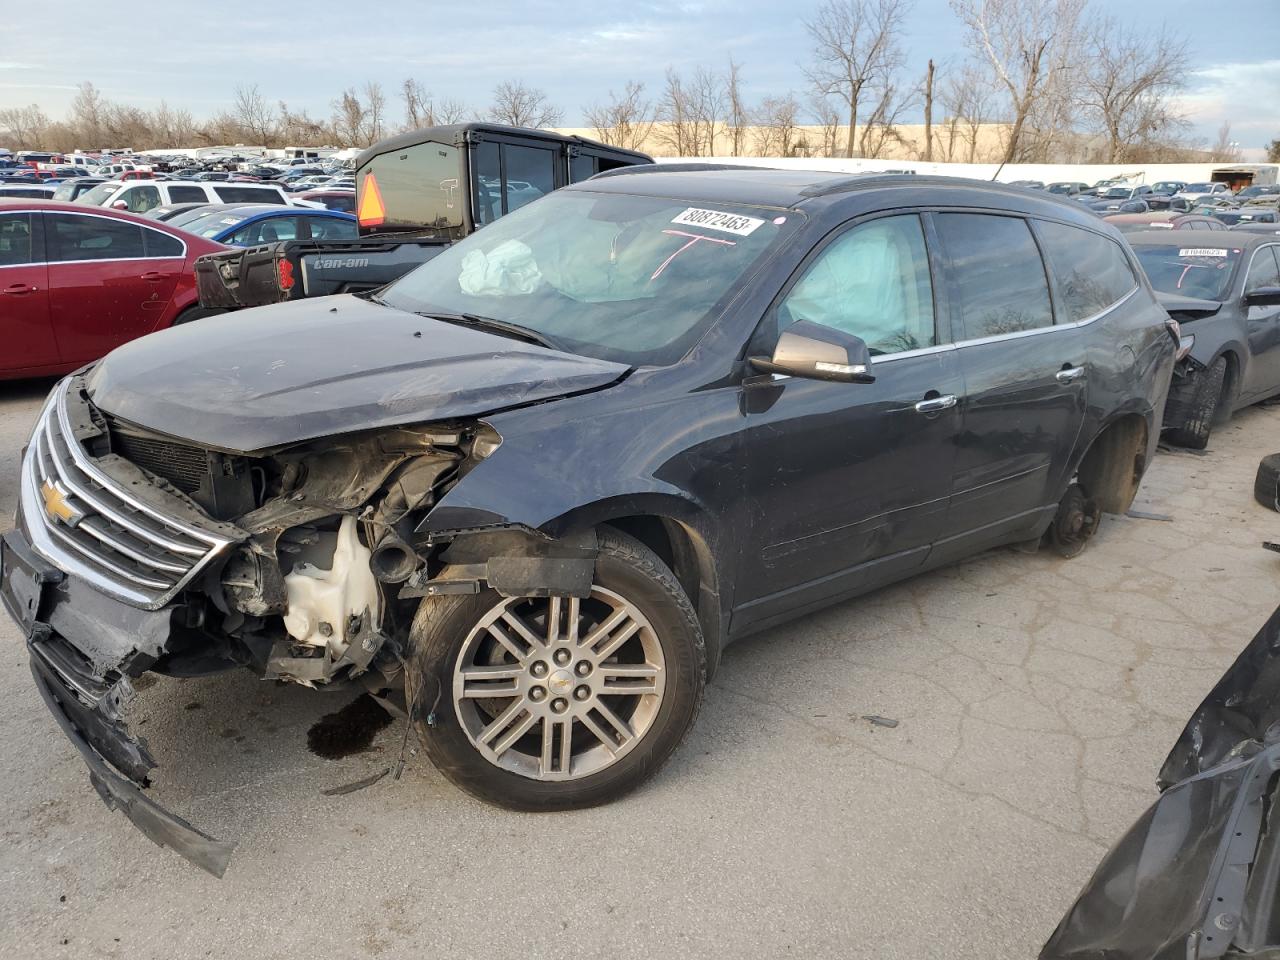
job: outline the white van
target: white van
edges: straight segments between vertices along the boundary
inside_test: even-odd
[[[255,203],[288,205],[289,199],[279,185],[215,181],[206,182],[133,180],[129,181],[110,181],[100,184],[77,198],[76,202],[113,208],[141,214],[161,205],[185,203]]]

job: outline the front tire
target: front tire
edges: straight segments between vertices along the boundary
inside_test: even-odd
[[[617,799],[653,775],[679,745],[695,720],[705,687],[705,644],[692,606],[672,573],[650,549],[618,531],[601,531],[592,594],[589,598],[507,598],[488,588],[478,594],[429,598],[420,605],[412,628],[406,682],[418,732],[433,763],[453,783],[482,800],[513,810],[542,811],[588,807]]]
[[[179,314],[174,320],[171,326],[177,326],[220,314],[226,311],[216,308],[211,308],[196,306],[188,308]]]
[[[1226,381],[1227,361],[1225,357],[1219,357],[1208,367],[1198,372],[1176,387],[1176,391],[1170,398],[1170,403],[1176,403],[1182,414],[1182,420],[1166,431],[1166,439],[1173,444],[1191,449],[1204,449],[1207,445],[1211,431],[1217,419]]]

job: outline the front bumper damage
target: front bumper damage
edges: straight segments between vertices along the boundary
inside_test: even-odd
[[[1109,852],[1041,952],[1041,960],[1205,960],[1218,957],[1280,956],[1280,714],[1280,612],[1278,608],[1195,712],[1164,764],[1158,780],[1163,795]]]
[[[78,645],[75,633],[82,630],[100,635],[116,630],[135,639],[167,629],[168,611],[143,611],[120,604],[79,583],[39,557],[18,529],[0,537],[0,602],[24,631],[36,687],[65,735],[73,742],[88,768],[91,783],[109,809],[122,811],[144,835],[219,878],[224,874],[236,844],[215,839],[153,802],[141,789],[149,785],[149,773],[156,765],[144,741],[129,734],[121,715],[133,694],[127,670],[143,671],[150,658],[123,658],[114,669],[96,673]]]

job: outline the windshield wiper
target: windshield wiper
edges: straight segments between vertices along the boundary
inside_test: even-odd
[[[499,334],[555,350],[563,349],[557,342],[538,331],[515,323],[470,313],[449,313],[434,311],[420,311],[417,315],[478,329],[490,330]]]

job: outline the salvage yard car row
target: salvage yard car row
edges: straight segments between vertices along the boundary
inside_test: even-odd
[[[1078,203],[1013,187],[941,178],[654,166],[644,156],[537,132],[472,128],[470,143],[494,148],[447,152],[458,131],[444,127],[372,147],[357,163],[356,213],[364,238],[343,242],[347,260],[389,244],[426,252],[377,290],[318,299],[305,295],[331,249],[314,231],[347,215],[311,210],[312,259],[297,260],[260,225],[310,212],[284,204],[212,211],[164,193],[149,217],[81,204],[11,201],[0,207],[0,271],[25,309],[27,340],[68,351],[26,358],[18,374],[79,368],[50,392],[22,466],[19,524],[0,541],[0,596],[26,636],[38,687],[107,799],[150,836],[220,876],[233,849],[155,805],[143,791],[154,762],[124,721],[133,681],[150,670],[185,677],[241,666],[266,679],[371,693],[410,717],[430,758],[458,787],[506,808],[551,811],[610,801],[648,779],[684,738],[726,645],[806,612],[1006,543],[1077,555],[1106,515],[1131,505],[1172,408],[1182,419],[1171,436],[1196,445],[1231,408],[1280,391],[1280,262],[1270,239],[1190,247],[1170,233],[1121,235]],[[117,310],[158,333],[121,345],[76,346],[80,327]],[[80,270],[102,301],[73,319],[73,300],[54,298]],[[250,296],[287,302],[237,311]],[[237,254],[214,240],[255,244]]]

